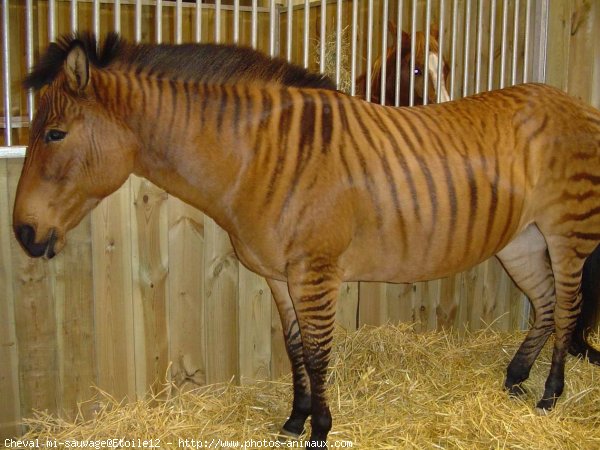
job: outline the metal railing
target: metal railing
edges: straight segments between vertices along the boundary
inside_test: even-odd
[[[154,26],[155,41],[163,42],[164,13],[168,7],[174,18],[174,42],[183,42],[183,15],[193,11],[193,40],[200,42],[209,20],[215,22],[213,42],[224,42],[224,28],[232,30],[232,42],[259,47],[259,32],[268,34],[268,47],[262,50],[269,54],[282,57],[314,70],[327,71],[340,86],[343,70],[350,75],[348,93],[355,94],[357,74],[366,73],[366,99],[371,97],[371,73],[375,59],[385,54],[389,46],[402,47],[402,29],[408,30],[414,47],[417,30],[425,33],[425,61],[429,60],[431,25],[436,22],[439,29],[440,58],[445,57],[450,68],[449,93],[451,99],[520,82],[545,80],[545,67],[549,0],[260,0],[253,0],[250,7],[240,6],[239,0],[215,0],[210,4],[197,1],[125,0],[28,0],[21,2],[1,0],[3,110],[0,125],[3,129],[4,145],[0,147],[0,157],[23,157],[26,146],[16,145],[13,133],[15,129],[28,127],[35,109],[35,94],[18,92],[13,79],[14,71],[11,65],[15,53],[25,55],[24,67],[31,69],[38,47],[56,39],[58,34],[83,28],[80,24],[80,7],[92,8],[92,22],[86,26],[99,35],[111,30],[121,31],[123,24],[123,7],[134,8],[134,41],[142,41],[142,26]],[[402,61],[398,57],[390,68],[383,57],[381,65],[381,93],[386,89],[386,72],[395,71],[395,105],[399,104]],[[10,8],[24,8],[24,30],[11,28]],[[410,103],[414,104],[416,51],[411,51],[410,66]],[[58,4],[62,4],[63,9],[69,3],[68,29],[59,29]],[[113,19],[108,30],[101,27],[101,14],[111,7]],[[26,99],[26,111],[15,111],[14,98],[20,94]],[[47,39],[36,35],[36,31],[43,28],[33,21],[46,21]],[[395,36],[388,36],[388,20],[396,20],[398,32]],[[259,15],[268,15],[268,30],[259,29]],[[333,50],[327,46],[327,35],[335,35],[336,41]],[[438,102],[443,71],[440,64],[437,79]],[[19,46],[23,39],[12,39],[15,32],[24,34],[24,53]],[[249,42],[241,42],[242,30],[249,31]],[[341,40],[346,28],[350,29],[350,42]],[[224,15],[232,13],[231,21],[224,25]],[[285,33],[280,31],[282,19],[287,21]],[[430,75],[426,69],[423,74],[426,86]],[[350,56],[342,59],[342,52],[349,49]],[[335,58],[326,58],[329,51],[335,52]],[[47,6],[47,15],[42,14],[41,5]],[[333,67],[326,67],[328,60],[334,60]],[[242,13],[248,15],[250,20],[241,20]],[[425,89],[424,104],[430,100]],[[154,24],[147,23],[153,15]],[[496,64],[498,48],[500,63]],[[283,47],[280,42],[283,37],[286,41]],[[328,3],[336,5],[328,9]]]

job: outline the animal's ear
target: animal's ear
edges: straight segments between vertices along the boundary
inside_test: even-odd
[[[397,34],[397,27],[395,22],[391,20],[389,21],[388,22],[388,31],[391,35],[395,37]]]
[[[69,86],[74,92],[80,92],[84,90],[89,81],[89,61],[86,53],[83,47],[80,43],[77,43],[70,49],[64,64],[64,68]]]
[[[437,23],[432,23],[430,26],[430,35],[434,37],[438,42],[439,40],[439,35],[440,31],[439,26]]]
[[[410,49],[411,47],[411,35],[405,31],[403,29],[402,32],[402,49]]]

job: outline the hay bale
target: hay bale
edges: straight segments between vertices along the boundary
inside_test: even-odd
[[[339,38],[341,43],[340,50],[340,78],[338,90],[350,95],[352,81],[350,68],[351,64],[351,35],[349,25],[340,30],[342,31]],[[324,73],[335,81],[336,77],[337,45],[338,40],[337,31],[329,31],[325,37]],[[321,38],[317,38],[315,42],[315,64],[320,68],[321,58]]]
[[[330,406],[335,421],[330,440],[347,440],[362,449],[430,448],[487,449],[492,448],[561,449],[600,448],[600,391],[595,381],[600,369],[580,360],[568,358],[565,391],[555,410],[547,416],[536,415],[535,404],[542,393],[544,381],[549,369],[550,345],[544,350],[525,385],[527,396],[520,400],[510,399],[502,390],[505,368],[524,336],[520,333],[497,333],[489,330],[460,336],[446,332],[417,333],[407,325],[362,328],[354,333],[337,332],[329,379]],[[186,392],[173,392],[165,399],[160,394],[133,404],[120,404],[105,393],[98,393],[102,406],[94,418],[69,422],[42,413],[26,421],[30,429],[25,439],[89,440],[119,437],[130,439],[160,439],[163,447],[177,448],[179,439],[227,440],[276,439],[276,433],[289,411],[292,391],[290,377],[274,382],[260,382],[250,386],[220,384]]]

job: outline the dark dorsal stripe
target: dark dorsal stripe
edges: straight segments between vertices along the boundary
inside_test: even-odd
[[[220,84],[259,81],[298,87],[308,87],[335,90],[335,83],[325,75],[312,73],[301,67],[278,58],[271,58],[260,52],[250,48],[219,44],[184,44],[180,45],[162,44],[134,44],[128,42],[115,33],[109,33],[99,47],[95,34],[86,32],[60,36],[55,43],[51,43],[47,50],[24,81],[24,87],[37,90],[53,81],[62,69],[65,60],[70,50],[79,44],[84,49],[92,65],[99,68],[116,67],[132,67],[138,72],[148,72],[174,79]]]

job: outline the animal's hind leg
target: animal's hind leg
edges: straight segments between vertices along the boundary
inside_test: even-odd
[[[550,371],[545,384],[545,389],[542,399],[538,402],[537,407],[545,410],[552,409],[557,399],[562,393],[564,386],[564,375],[565,361],[571,338],[576,325],[576,321],[581,309],[581,285],[583,264],[587,255],[592,252],[595,245],[591,240],[587,240],[584,233],[577,233],[582,236],[581,240],[559,236],[551,236],[547,238],[549,252],[555,280],[556,302],[554,317],[555,327],[555,339]]]
[[[281,320],[286,349],[290,360],[292,369],[294,394],[291,415],[281,429],[282,434],[297,438],[304,432],[304,424],[311,411],[311,404],[310,381],[305,367],[302,341],[296,313],[288,289],[287,283],[268,279],[267,282],[273,294]]]
[[[532,366],[548,338],[554,329],[554,313],[555,299],[554,280],[547,248],[546,242],[536,225],[531,225],[500,252],[497,256],[511,277],[518,286],[529,298],[534,309],[535,317],[532,327],[507,368],[505,387],[512,395],[519,395],[523,393],[520,384],[528,378]]]

